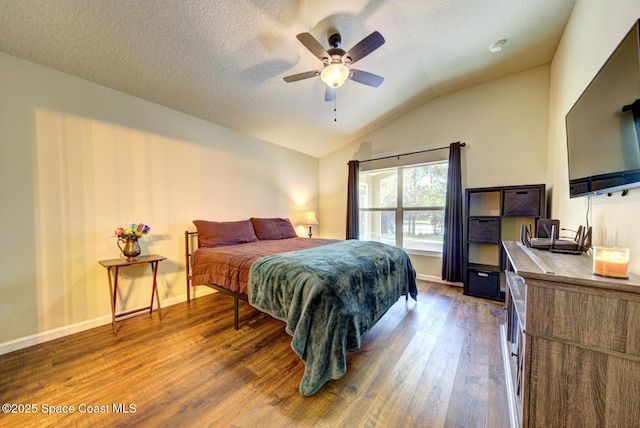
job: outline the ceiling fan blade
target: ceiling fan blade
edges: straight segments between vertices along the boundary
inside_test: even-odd
[[[293,75],[287,76],[283,78],[284,81],[290,83],[288,82],[293,82],[309,78],[315,77],[320,75],[320,71],[309,71],[307,72],[300,73]]]
[[[369,86],[376,87],[380,86],[384,80],[384,78],[380,76],[364,71],[351,69],[351,74],[350,79],[362,84]]]
[[[352,64],[368,55],[385,43],[384,38],[379,32],[375,31],[366,37],[357,44],[346,53],[345,56],[350,57]]]
[[[326,50],[311,34],[307,32],[308,33],[301,33],[296,36],[301,43],[312,53],[318,58],[322,61],[324,57],[325,58],[330,58],[330,56]]]
[[[337,92],[335,88],[332,88],[327,86],[325,90],[325,101],[333,101],[337,98],[336,97]]]

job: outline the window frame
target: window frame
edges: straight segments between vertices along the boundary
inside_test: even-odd
[[[388,170],[395,170],[396,176],[396,207],[367,207],[365,208],[360,205],[358,209],[360,219],[363,213],[374,212],[395,212],[395,241],[394,245],[404,249],[407,253],[412,253],[422,255],[432,255],[441,256],[443,249],[441,245],[438,250],[428,249],[404,248],[404,216],[405,212],[417,211],[421,212],[430,211],[442,212],[444,217],[445,206],[433,205],[429,206],[409,207],[404,207],[404,195],[405,191],[404,180],[404,170],[424,166],[443,164],[447,164],[448,159],[433,160],[386,167],[368,169],[359,173],[360,175],[381,172]],[[370,184],[361,182],[359,186],[366,186],[368,195],[371,191]],[[365,228],[368,232],[367,226],[368,216],[365,215]]]

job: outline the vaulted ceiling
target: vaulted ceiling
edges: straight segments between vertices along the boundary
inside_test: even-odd
[[[352,141],[390,119],[439,95],[544,64],[550,63],[576,0],[240,0],[0,0],[0,51],[112,88],[272,143],[320,157]],[[385,77],[377,89],[350,80],[337,90],[336,102],[324,102],[324,83],[317,77],[286,84],[284,76],[322,68],[322,63],[295,38],[298,33],[309,32],[327,49],[329,35],[336,30],[342,35],[342,48],[347,50],[374,31],[379,31],[387,42],[357,63],[357,68]],[[501,52],[491,53],[488,46],[500,39],[508,40]]]

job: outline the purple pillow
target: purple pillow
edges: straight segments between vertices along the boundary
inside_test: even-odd
[[[256,235],[259,240],[276,240],[297,237],[294,227],[289,219],[281,218],[251,218],[250,221],[252,222]]]
[[[198,234],[198,239],[201,247],[213,247],[231,245],[258,241],[251,221],[247,220],[230,222],[216,222],[200,220],[194,220],[193,223],[195,224]]]

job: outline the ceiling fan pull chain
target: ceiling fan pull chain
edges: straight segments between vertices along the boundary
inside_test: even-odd
[[[334,100],[334,110],[333,108],[334,114],[334,122],[337,122],[337,94],[336,97]]]

